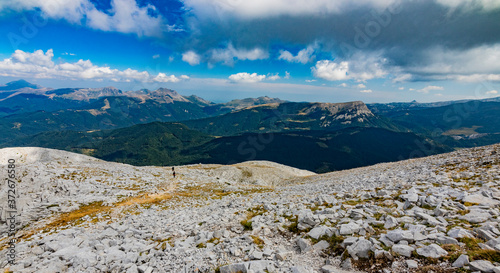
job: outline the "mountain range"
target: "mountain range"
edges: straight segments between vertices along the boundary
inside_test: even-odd
[[[183,96],[173,90],[162,88],[155,90],[122,91],[113,87],[97,88],[74,88],[52,89],[31,84],[23,80],[9,83],[0,88],[0,147],[34,146],[59,149],[83,153],[107,160],[139,165],[170,165],[194,163],[233,163],[251,160],[268,160],[317,172],[326,172],[452,151],[457,148],[491,144],[500,142],[500,99],[429,103],[411,103],[366,104],[360,101],[341,103],[291,102],[269,97],[250,98],[215,104],[196,96]]]

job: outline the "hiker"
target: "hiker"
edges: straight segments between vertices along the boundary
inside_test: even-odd
[[[175,179],[175,171],[173,171],[173,176]]]

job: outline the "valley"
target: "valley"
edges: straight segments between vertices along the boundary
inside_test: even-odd
[[[500,142],[499,114],[500,102],[490,99],[486,101],[448,102],[430,104],[408,103],[376,104],[367,105],[360,101],[342,103],[289,102],[275,98],[263,97],[238,100],[216,104],[195,96],[183,96],[170,89],[128,91],[124,92],[112,87],[87,89],[83,88],[50,89],[20,81],[7,84],[1,92],[10,94],[0,101],[4,115],[0,121],[0,147],[30,146],[52,148],[82,153],[106,160],[142,166],[149,165],[160,166],[199,163],[227,164],[255,160],[268,160],[295,167],[321,173],[448,152],[457,148],[481,146]]]

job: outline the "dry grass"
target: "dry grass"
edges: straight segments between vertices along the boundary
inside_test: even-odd
[[[450,273],[455,272],[456,268],[442,268],[441,266],[437,265],[424,265],[426,266],[419,267],[416,271],[416,272],[421,273],[435,272],[436,273]]]
[[[158,204],[163,201],[172,198],[172,194],[168,193],[163,194],[144,194],[137,196],[127,198],[112,205],[103,205],[103,201],[95,202],[80,206],[79,209],[69,212],[62,213],[57,216],[51,221],[44,225],[32,229],[19,236],[23,239],[27,239],[41,231],[46,232],[69,225],[74,225],[82,222],[85,216],[94,217],[99,214],[104,215],[110,213],[114,210],[124,207],[135,205],[151,205]]]
[[[78,209],[73,211],[60,214],[54,221],[49,224],[45,226],[44,230],[48,230],[56,228],[67,225],[76,220],[78,220],[88,215],[93,215],[99,213],[104,213],[108,212],[111,208],[110,206],[103,206],[103,201],[98,201],[100,202],[95,202],[82,206]]]
[[[500,252],[495,250],[484,250],[480,249],[482,250],[468,251],[468,254],[471,260],[487,260],[493,263],[497,263],[500,262]]]
[[[257,245],[261,250],[264,246],[265,242],[259,237],[254,235],[250,235],[252,239],[254,244]]]
[[[243,226],[245,230],[252,230],[252,223],[251,219],[256,216],[258,215],[262,215],[268,211],[262,207],[262,205],[251,208],[249,208],[246,213],[246,218],[240,222],[242,226]]]
[[[353,206],[354,206],[361,204],[366,202],[364,200],[356,199],[353,199],[345,201],[344,200],[343,204]]]

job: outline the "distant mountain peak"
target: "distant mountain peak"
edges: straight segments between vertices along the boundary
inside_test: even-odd
[[[97,99],[102,97],[115,96],[123,96],[123,92],[115,87],[109,86],[110,87],[96,88],[83,88],[73,89],[66,93],[61,96],[65,98],[70,99],[82,101],[88,101],[93,99]]]
[[[171,93],[178,94],[175,90],[174,90],[162,87],[161,87],[156,90],[154,91],[159,92]]]
[[[213,105],[214,103],[211,102],[195,95],[190,95],[192,96],[185,96],[186,99],[193,103],[203,106]]]
[[[315,113],[323,115],[323,122],[329,123],[331,119],[338,121],[344,120],[350,122],[353,120],[357,120],[362,123],[367,118],[375,116],[362,101],[351,101],[353,102],[337,103],[312,103],[308,105],[308,106],[301,110],[301,115],[310,115]]]
[[[166,88],[161,87],[153,91],[146,89],[142,89],[137,91],[133,91],[127,92],[127,96],[135,97],[141,99],[143,102],[147,100],[153,100],[162,103],[185,102],[191,102],[189,100],[178,93],[174,90]]]
[[[43,87],[36,84],[33,84],[26,81],[22,79],[19,80],[9,82],[4,85],[5,86],[0,86],[0,91],[11,91],[20,89],[25,88],[38,89],[43,88]]]
[[[271,98],[267,96],[262,96],[257,98],[256,98],[234,99],[224,104],[228,107],[234,108],[232,109],[235,110],[239,110],[257,106],[268,106],[274,104],[279,104],[287,102],[287,101],[279,99],[280,98]]]

